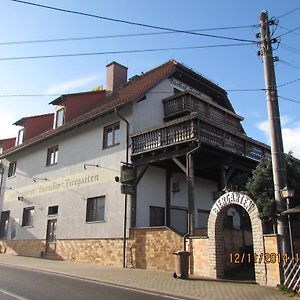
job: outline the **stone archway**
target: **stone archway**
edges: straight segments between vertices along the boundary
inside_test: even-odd
[[[228,192],[220,197],[213,206],[210,213],[208,221],[208,248],[209,252],[208,257],[209,273],[211,278],[223,278],[224,274],[224,248],[222,242],[222,224],[223,218],[226,212],[226,207],[233,204],[242,206],[246,210],[250,217],[252,230],[254,255],[253,255],[252,259],[259,257],[264,254],[264,245],[262,224],[259,215],[258,208],[251,198],[244,194],[239,192]],[[255,278],[256,282],[262,285],[266,285],[266,267],[264,261],[257,258],[254,265],[255,273]]]

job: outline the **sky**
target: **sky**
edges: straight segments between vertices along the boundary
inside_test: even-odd
[[[129,77],[145,72],[171,59],[177,60],[213,81],[227,91],[230,100],[236,112],[244,117],[243,125],[247,135],[262,142],[269,144],[266,98],[264,91],[233,91],[235,90],[264,89],[264,73],[262,59],[257,55],[258,45],[236,41],[182,33],[167,33],[161,30],[116,22],[37,7],[8,0],[2,0],[0,12],[0,139],[16,136],[18,127],[12,124],[23,117],[53,112],[54,106],[47,104],[61,94],[86,91],[101,85],[105,88],[106,83],[105,66],[112,61],[116,61],[128,67]],[[206,29],[202,33],[254,41],[258,32],[259,15],[262,10],[267,10],[269,15],[279,22],[272,37],[276,37],[300,26],[300,9],[298,0],[275,1],[271,0],[258,0],[244,1],[234,0],[220,1],[214,0],[206,1],[192,0],[188,1],[154,0],[150,1],[134,0],[120,1],[80,0],[32,0],[32,2],[95,15],[145,24],[182,30],[195,30]],[[284,146],[285,152],[293,151],[294,156],[300,158],[300,96],[298,92],[300,85],[300,28],[281,37],[279,46],[275,44],[274,56],[278,56],[279,60],[275,65],[277,84],[282,86],[278,89]],[[165,48],[212,46],[237,43],[242,45],[226,47],[201,48],[132,53],[115,53],[74,57],[29,59],[14,59],[22,57],[80,53],[90,53],[117,52],[127,50],[158,49]],[[32,42],[32,41],[88,37],[102,37],[103,38],[55,42]],[[161,33],[154,35],[116,37],[116,35],[140,34],[142,33]],[[241,27],[243,28],[220,29],[225,27]],[[21,41],[31,41],[30,43],[14,43]],[[21,95],[33,95],[28,98]],[[9,60],[2,58],[15,58]]]

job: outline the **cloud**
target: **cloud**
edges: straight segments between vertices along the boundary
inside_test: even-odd
[[[284,148],[285,152],[287,153],[292,150],[294,156],[298,158],[300,158],[300,124],[297,122],[292,122],[292,121],[289,117],[285,116],[284,115],[281,119],[282,129],[282,133]],[[264,133],[267,138],[269,143],[270,143],[269,131],[269,122],[270,121],[266,120],[259,123],[258,123],[256,127]]]
[[[75,79],[73,79],[63,82],[57,83],[52,85],[47,89],[47,93],[52,94],[62,94],[66,92],[74,92],[75,89],[87,87],[88,84],[93,84],[91,83],[97,84],[97,80],[99,82],[103,80],[104,76],[101,74],[94,74],[89,76]]]
[[[15,121],[14,116],[12,113],[3,111],[1,112],[0,113],[0,129],[1,127],[0,134],[0,139],[10,138],[12,137],[16,137],[19,127],[11,124],[15,123],[13,122]]]

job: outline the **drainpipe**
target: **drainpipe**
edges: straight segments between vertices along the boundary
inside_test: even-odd
[[[4,174],[4,168],[2,164],[0,164],[0,174],[1,178],[0,183],[0,194],[1,196],[2,188]]]
[[[197,146],[190,151],[186,154],[186,175],[188,179],[188,198],[189,206],[188,225],[188,231],[183,237],[184,251],[186,251],[186,239],[191,235],[192,231],[193,230],[191,230],[193,226],[194,218],[191,217],[191,214],[194,214],[194,191],[191,192],[191,178],[189,170],[190,170],[191,164],[191,155],[200,148],[200,143],[198,139],[197,142]],[[192,207],[193,211],[191,213],[191,209]]]
[[[123,268],[126,268],[126,240],[127,222],[127,208],[128,196],[129,195],[125,194],[124,207],[124,222],[123,229],[124,227],[123,236]],[[115,114],[126,123],[126,164],[128,164],[129,160],[129,122],[124,117],[120,115],[116,107],[115,112]]]

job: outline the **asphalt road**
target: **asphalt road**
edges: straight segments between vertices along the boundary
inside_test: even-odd
[[[111,285],[94,282],[48,273],[12,267],[0,266],[0,300],[54,300],[78,300],[87,299],[92,300],[96,299],[115,300],[119,299],[126,300],[133,300],[138,299],[147,300],[170,299],[178,299],[180,298],[169,297],[143,292]]]

